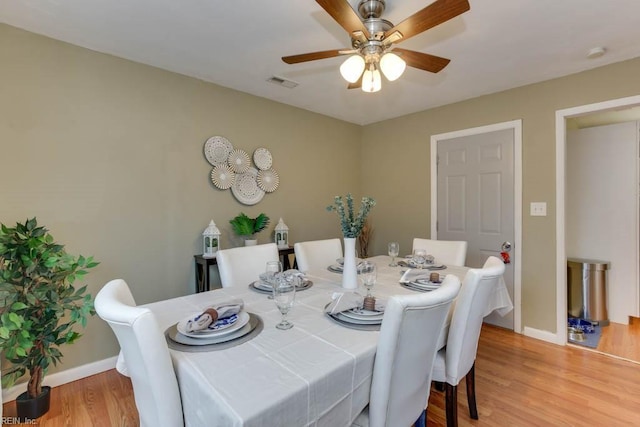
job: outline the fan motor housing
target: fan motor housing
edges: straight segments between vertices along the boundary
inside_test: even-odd
[[[375,18],[379,18],[385,10],[386,5],[384,0],[361,0],[358,6],[358,11],[363,19]]]

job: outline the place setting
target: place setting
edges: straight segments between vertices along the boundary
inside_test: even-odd
[[[377,269],[375,264],[370,262],[364,261],[359,268],[360,276],[360,280],[367,290],[367,295],[363,297],[362,295],[356,292],[337,292],[332,295],[332,301],[327,304],[324,309],[325,313],[330,319],[343,326],[354,329],[370,331],[379,331],[383,319],[385,306],[384,301],[374,298],[371,291],[377,280]]]
[[[421,270],[408,269],[403,275],[399,281],[400,285],[408,289],[423,292],[431,291],[440,288],[445,276],[435,272],[426,273]]]
[[[342,257],[337,259],[336,258],[336,263],[328,266],[327,269],[332,272],[337,273],[343,273],[344,269],[344,258]],[[355,260],[358,271],[359,272],[361,266],[364,261],[360,258],[356,258]]]
[[[447,268],[445,264],[438,263],[434,256],[427,253],[426,249],[415,248],[411,255],[406,256],[404,260],[397,261],[397,265],[405,267],[420,269],[435,270],[443,270]]]
[[[165,331],[165,335],[169,347],[176,350],[191,352],[220,350],[232,347],[243,343],[258,335],[263,328],[263,321],[258,315],[245,311],[244,302],[240,299],[235,298],[211,305],[174,324]]]
[[[259,279],[249,284],[249,289],[255,292],[269,295],[269,299],[273,298],[273,291],[275,282],[281,277],[289,281],[293,281],[297,291],[302,291],[307,290],[313,286],[313,282],[305,277],[303,273],[296,269],[290,269],[282,272],[282,263],[278,261],[270,261],[266,263],[265,272],[259,275]]]

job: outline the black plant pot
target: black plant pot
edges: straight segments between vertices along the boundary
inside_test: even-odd
[[[41,394],[35,398],[29,398],[27,392],[25,392],[19,395],[16,400],[17,416],[22,419],[28,418],[31,419],[37,419],[49,411],[50,405],[50,386],[43,386]]]

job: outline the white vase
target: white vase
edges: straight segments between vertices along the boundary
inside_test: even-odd
[[[344,237],[344,257],[342,281],[342,288],[352,290],[358,289],[358,280],[355,249],[356,245],[356,238],[348,238]]]
[[[245,246],[253,246],[257,245],[257,239],[245,239]]]

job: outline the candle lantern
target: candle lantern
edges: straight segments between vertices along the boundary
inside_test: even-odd
[[[203,258],[213,258],[219,248],[220,236],[221,235],[219,230],[216,226],[213,220],[211,220],[208,226],[202,234],[203,236]]]
[[[288,237],[289,229],[287,225],[283,221],[281,217],[275,228],[275,242],[280,249],[289,247],[289,242]]]

